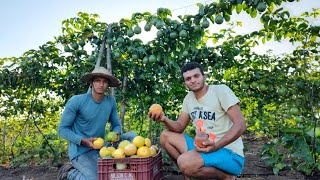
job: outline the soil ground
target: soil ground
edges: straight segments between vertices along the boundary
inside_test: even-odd
[[[267,168],[264,164],[259,158],[259,153],[264,143],[264,141],[260,139],[250,138],[252,139],[245,139],[245,152],[246,162],[242,174],[235,179],[240,180],[301,180],[313,180],[320,179],[320,176],[313,176],[309,177],[302,174],[298,172],[288,170],[280,171],[278,176],[273,175],[272,170]],[[6,168],[0,167],[0,179],[3,180],[56,180],[57,178],[58,166],[46,165],[48,166],[36,166],[13,168]],[[179,173],[173,170],[172,165],[168,164],[163,164],[163,180],[182,180],[183,178]]]

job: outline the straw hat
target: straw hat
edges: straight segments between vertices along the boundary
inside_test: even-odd
[[[86,82],[91,83],[93,78],[96,77],[103,77],[107,79],[108,79],[108,86],[111,87],[117,87],[121,85],[121,81],[112,75],[106,68],[99,66],[100,67],[96,67],[91,73],[88,73],[81,77],[81,80]]]

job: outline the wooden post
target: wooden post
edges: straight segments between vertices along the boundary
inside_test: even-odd
[[[122,95],[123,93],[121,102],[120,107],[120,119],[122,126],[123,128],[124,126],[124,120],[126,108],[126,99],[125,94],[127,90],[127,84],[128,80],[127,76],[124,76],[123,80],[122,93]]]
[[[107,44],[107,49],[106,54],[107,62],[106,60],[107,70],[112,74],[113,74],[112,71],[111,56],[111,45],[109,44]],[[109,24],[107,29],[107,33],[111,33],[111,29],[113,25],[113,23]],[[113,86],[111,89],[110,87],[111,91],[111,96],[114,96],[115,95]]]
[[[106,34],[105,32],[103,36],[102,39],[102,45],[101,43],[98,56],[95,66],[95,68],[100,66],[101,65],[101,61],[105,45],[106,37],[108,36],[104,35]],[[87,91],[88,93],[91,92],[91,87],[90,85]],[[107,31],[108,27],[107,29],[104,31]]]

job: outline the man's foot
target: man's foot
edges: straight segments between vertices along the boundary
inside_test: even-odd
[[[71,163],[67,163],[65,164],[59,169],[58,174],[57,180],[66,180],[68,175],[68,173],[73,167]]]

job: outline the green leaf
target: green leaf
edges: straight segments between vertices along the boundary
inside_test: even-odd
[[[214,44],[218,43],[218,39],[216,38],[212,38],[212,40],[213,44]]]
[[[228,23],[230,20],[230,15],[226,13],[223,13],[224,20],[225,19]]]
[[[268,33],[267,35],[267,39],[269,42],[272,38],[272,33]]]
[[[275,162],[274,160],[270,158],[271,159],[267,159],[263,162],[265,162],[267,166],[272,167]]]
[[[166,9],[166,11],[164,11],[168,14],[166,15],[172,16],[172,13],[170,9]]]
[[[320,162],[317,162],[316,165],[317,170],[320,171]]]
[[[275,166],[276,168],[280,170],[284,168],[286,165],[283,163],[277,163]]]
[[[279,171],[279,169],[275,167],[273,169],[273,173],[276,175],[278,175]]]
[[[240,14],[243,8],[244,7],[240,4],[239,3],[236,7],[236,10],[237,14]]]
[[[196,3],[196,4],[199,8],[203,7],[203,4],[201,3]]]
[[[270,31],[274,32],[276,29],[277,25],[277,21],[275,20],[270,20],[269,24],[268,28],[269,26]]]
[[[242,25],[242,22],[237,21],[236,24],[237,26],[242,27],[243,23]]]
[[[149,12],[144,12],[143,15],[145,17],[146,17],[153,15]]]
[[[198,3],[196,4],[199,6],[199,12],[200,16],[204,16],[205,12],[204,11],[205,8],[202,4]],[[198,4],[199,4],[200,5],[198,5]]]
[[[298,29],[303,31],[308,28],[308,24],[304,23],[302,23],[298,25]]]
[[[79,24],[77,23],[73,26],[77,29],[80,30]]]
[[[250,15],[253,19],[254,18],[257,16],[257,10],[256,9],[252,9]]]
[[[310,129],[312,130],[307,131],[306,133],[308,136],[313,138],[315,135],[314,130]]]
[[[315,42],[317,40],[317,36],[316,35],[312,35],[314,36],[311,36],[310,40],[311,42]]]
[[[271,12],[273,12],[274,8],[274,3],[272,1],[271,3],[268,7],[268,10]]]
[[[308,175],[310,175],[312,171],[312,169],[313,168],[309,167],[307,163],[302,163],[298,165],[297,168],[299,170],[303,172]]]

